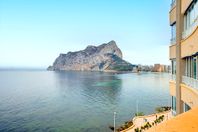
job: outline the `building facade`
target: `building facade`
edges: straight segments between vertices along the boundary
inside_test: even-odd
[[[174,114],[180,114],[196,107],[198,107],[198,0],[172,0],[171,8],[169,13],[170,17],[171,35],[169,51],[169,56],[171,63],[171,76],[169,84],[171,98],[172,108]]]
[[[169,72],[169,66],[167,65],[158,64],[154,64],[154,66],[151,71],[154,72]]]

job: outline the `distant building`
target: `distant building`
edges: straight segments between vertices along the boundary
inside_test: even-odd
[[[170,66],[168,65],[155,64],[153,65],[139,65],[141,64],[137,65],[137,71],[152,72],[170,72]]]
[[[138,72],[138,66],[134,65],[133,68],[132,72]]]
[[[164,69],[162,65],[158,64],[154,64],[153,70],[151,71],[156,72],[160,72],[164,71]]]
[[[139,63],[138,67],[138,71],[143,71],[147,72],[151,71],[153,66],[144,65],[140,65]]]
[[[169,72],[170,70],[170,66],[166,65],[158,64],[154,64],[154,66],[152,70],[152,72]]]

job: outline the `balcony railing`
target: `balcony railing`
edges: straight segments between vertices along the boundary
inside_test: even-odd
[[[198,80],[190,77],[184,76],[182,76],[182,82],[188,86],[190,86],[190,87],[198,89]]]
[[[171,108],[172,115],[175,116],[176,116],[176,111],[172,109]]]
[[[174,74],[170,74],[169,79],[172,81],[176,81],[176,75]]]
[[[183,39],[187,38],[188,36],[192,34],[197,27],[198,25],[198,16],[193,23],[187,30],[183,31],[182,36]]]
[[[173,0],[171,4],[171,8],[172,10],[174,6],[175,8],[176,4],[176,0],[175,0],[174,1]]]
[[[176,43],[176,38],[175,37],[170,39],[171,43],[171,45],[177,44]]]

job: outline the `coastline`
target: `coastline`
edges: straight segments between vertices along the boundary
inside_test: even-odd
[[[160,72],[146,71],[123,71],[109,70],[52,70],[46,69],[46,71],[57,71],[61,72],[61,71],[65,72],[69,71],[78,72],[101,72],[106,73],[121,74],[136,73],[140,74],[141,73],[169,73],[167,72]]]

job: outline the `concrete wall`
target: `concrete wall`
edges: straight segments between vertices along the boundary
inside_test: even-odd
[[[169,91],[171,96],[176,96],[176,83],[174,81],[170,81],[169,84]]]
[[[182,58],[186,56],[190,56],[195,53],[198,52],[198,26],[190,36],[189,36],[184,40],[182,40],[181,45],[181,56]]]
[[[173,45],[169,46],[169,59],[173,59],[176,58],[176,45]]]
[[[182,0],[181,6],[182,5],[181,9],[181,13],[184,14],[186,10],[189,6],[190,4],[193,0]]]
[[[192,108],[197,107],[198,105],[198,90],[192,88],[187,86],[188,85],[182,84],[181,85],[181,99]]]
[[[169,13],[169,17],[170,25],[172,25],[175,21],[176,23],[176,6],[173,8],[172,9]]]
[[[195,89],[188,86],[184,84],[180,84],[181,88],[181,99],[184,103],[188,104],[191,108],[198,107],[198,90]],[[171,96],[176,96],[176,83],[174,81],[170,81],[169,84],[169,91]]]

